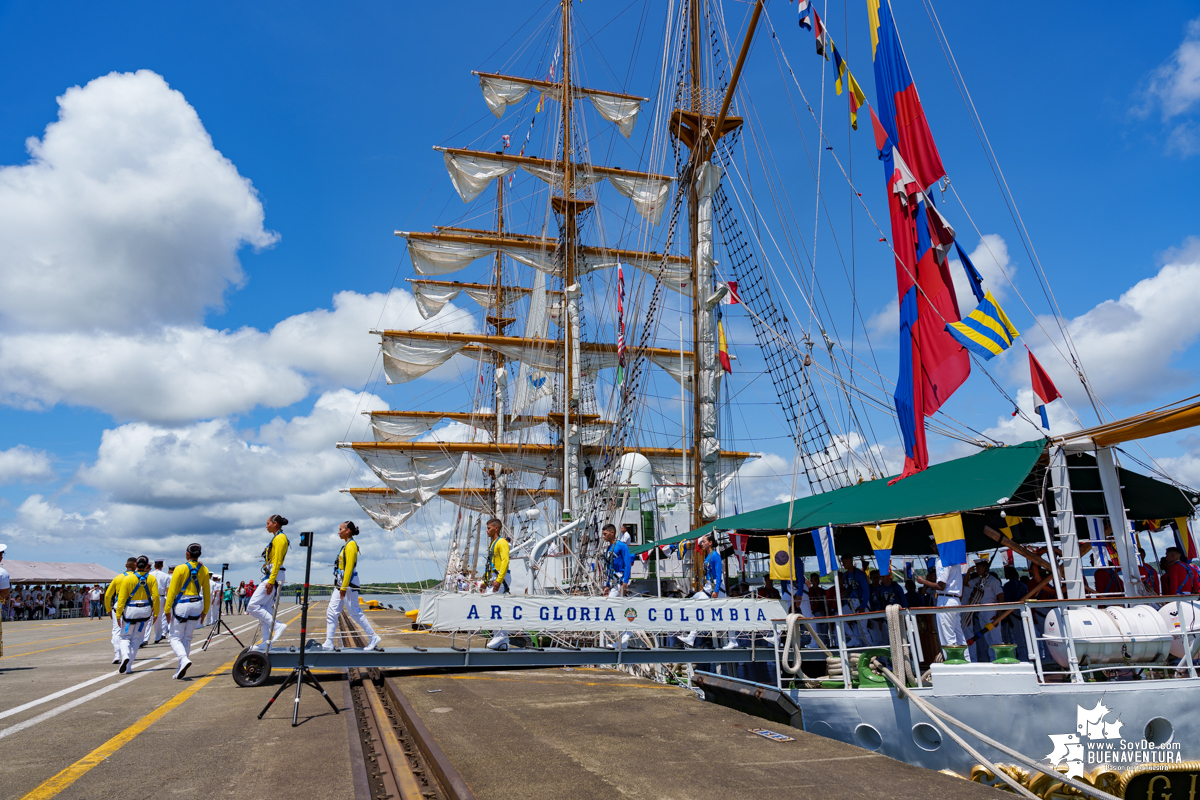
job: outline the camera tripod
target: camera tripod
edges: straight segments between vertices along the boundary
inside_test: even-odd
[[[218,597],[214,599],[210,598],[210,602],[216,602],[218,605],[218,618],[211,628],[201,651],[206,651],[210,644],[217,635],[221,635],[223,627],[224,632],[232,636],[238,644],[244,648],[243,644],[230,627],[224,622],[222,617],[223,605],[221,594],[223,594],[225,585],[225,574],[229,564],[222,564],[221,582]]]
[[[305,663],[305,653],[307,630],[307,616],[309,604],[309,582],[310,578],[313,534],[309,532],[302,532],[300,542],[306,549],[306,562],[301,619],[299,656],[297,664],[259,714],[258,719],[262,718],[285,689],[291,684],[295,683],[295,696],[293,710],[292,727],[298,726],[298,713],[302,686],[305,681],[309,682],[329,704],[336,714],[341,712]],[[279,597],[276,593],[275,608],[278,608]],[[275,592],[282,592],[282,587],[277,585]],[[270,645],[268,641],[266,645],[268,654]]]

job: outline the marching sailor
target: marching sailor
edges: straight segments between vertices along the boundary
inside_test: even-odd
[[[266,525],[267,531],[272,534],[272,539],[263,552],[264,563],[262,567],[264,578],[256,588],[247,607],[247,612],[259,620],[261,628],[261,643],[264,648],[267,643],[277,640],[287,628],[284,622],[276,622],[272,632],[273,609],[278,597],[276,587],[283,584],[285,576],[283,565],[289,546],[289,540],[281,529],[288,524],[287,519],[277,514],[271,516]]]
[[[354,537],[360,533],[355,523],[348,521],[342,523],[337,534],[345,543],[337,557],[334,570],[334,589],[327,608],[327,620],[326,637],[322,649],[329,650],[334,649],[339,613],[344,608],[351,619],[355,621],[369,637],[369,641],[364,650],[368,652],[375,650],[381,641],[381,637],[374,631],[358,602],[360,584],[357,569],[359,549]]]
[[[618,540],[615,525],[608,523],[602,527],[602,537],[609,546],[605,554],[606,570],[606,588],[609,598],[625,597],[631,577],[633,558],[628,544],[624,539]],[[626,649],[632,634],[626,630],[619,633],[619,644],[615,646],[611,643],[606,644],[607,649]]]
[[[160,559],[154,562],[154,568],[150,574],[155,582],[159,597],[159,603],[160,613],[155,617],[154,628],[154,644],[158,643],[167,636],[170,622],[167,611],[166,598],[167,590],[171,581],[171,576],[163,569],[164,561]]]
[[[113,664],[119,664],[121,660],[121,647],[120,643],[121,625],[115,607],[118,590],[121,582],[135,571],[137,557],[132,557],[127,560],[124,572],[113,579],[106,589],[103,600],[105,609],[112,622],[112,630],[111,641],[114,651]]]
[[[126,674],[133,673],[133,662],[149,628],[153,626],[153,618],[159,614],[159,600],[156,585],[150,575],[150,562],[147,556],[139,556],[135,563],[135,571],[120,578],[115,606],[116,615],[121,624],[121,630],[119,642],[121,663],[118,672]]]
[[[498,518],[491,518],[486,524],[486,532],[489,539],[488,555],[484,572],[485,594],[506,594],[510,593],[509,574],[509,542],[501,535],[502,523]],[[486,646],[491,650],[506,651],[509,647],[509,635],[507,631],[496,630]]]
[[[209,610],[211,603],[209,571],[199,560],[202,550],[200,543],[193,543],[188,546],[185,553],[185,563],[176,566],[171,576],[165,601],[166,607],[164,614],[169,615],[169,645],[178,658],[178,667],[173,679],[183,679],[192,662],[189,657],[192,637],[196,627]]]

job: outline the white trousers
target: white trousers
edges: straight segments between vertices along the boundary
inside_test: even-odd
[[[119,641],[120,651],[119,658],[123,660],[128,659],[127,672],[132,670],[139,649],[147,634],[151,631],[154,622],[151,618],[140,621],[121,621]]]
[[[160,595],[159,599],[160,601],[159,606],[163,611],[154,621],[154,640],[158,640],[168,635],[171,615],[166,608],[166,595]]]
[[[938,636],[942,646],[964,646],[968,643],[962,628],[962,615],[955,613],[941,613],[936,615]],[[960,607],[961,603],[959,598],[941,595],[937,599],[937,607]],[[964,657],[971,661],[969,649]]]
[[[192,638],[195,630],[202,620],[198,618],[180,622],[172,613],[169,628],[168,641],[172,650],[178,658],[178,666],[182,666],[184,662],[189,657]]]
[[[112,630],[111,641],[114,652],[114,659],[120,660],[121,656],[121,647],[120,643],[121,631],[121,623],[114,610],[110,612],[110,617],[112,624]]]
[[[508,631],[502,630],[494,630],[492,633],[492,638],[489,642],[489,644],[493,642],[509,644],[509,635]],[[493,590],[490,586],[484,593],[485,595],[496,594],[505,594],[509,593],[506,584],[502,582],[499,590]]]
[[[349,617],[361,627],[365,635],[369,638],[375,635],[374,630],[358,602],[359,591],[348,587],[344,598],[336,587],[332,593],[327,609],[325,645],[335,644],[339,614],[344,607]]]
[[[279,587],[283,582],[284,570],[281,569],[278,574],[278,583],[269,595],[266,590],[267,584],[265,580],[256,587],[247,607],[247,613],[259,620],[261,628],[262,640],[264,644],[270,642],[272,637],[272,620],[273,608],[278,601],[279,593]]]
[[[846,640],[847,647],[855,648],[868,646],[870,643],[868,634],[865,629],[864,623],[859,621],[843,622],[842,626]],[[858,600],[843,602],[842,615],[854,614],[861,610],[858,605]]]

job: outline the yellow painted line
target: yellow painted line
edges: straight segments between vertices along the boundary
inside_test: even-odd
[[[180,705],[217,677],[233,667],[234,662],[230,661],[213,672],[201,679],[94,750],[23,796],[20,800],[47,800],[56,796],[96,766],[112,755],[172,710]]]
[[[111,641],[111,634],[108,636],[101,637],[94,639],[86,640],[44,649],[4,656],[4,660],[40,653],[77,646],[88,643],[109,640]]]
[[[88,635],[89,632],[78,632],[80,633],[70,634],[62,636],[54,637],[47,639],[24,642],[18,644],[14,643],[9,646],[13,647],[19,647],[30,646],[43,643],[81,636],[82,635]]]

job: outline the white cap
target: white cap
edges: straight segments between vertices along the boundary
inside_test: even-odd
[[[5,552],[7,548],[7,544],[1,543],[0,544],[0,553],[1,553]]]

